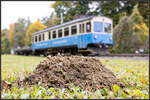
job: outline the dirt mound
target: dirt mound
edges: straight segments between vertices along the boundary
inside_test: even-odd
[[[66,88],[68,87],[68,83],[72,83],[76,86],[78,86],[82,88],[83,89],[89,89],[89,88],[93,90],[97,89],[100,86],[105,86],[109,89],[112,90],[113,85],[116,84],[122,87],[124,87],[124,84],[118,80],[114,74],[108,69],[103,65],[101,64],[100,60],[92,57],[74,56],[69,56],[62,57],[64,56],[56,55],[58,56],[50,57],[52,56],[47,56],[46,59],[41,62],[40,63],[33,72],[34,73],[29,74],[22,82],[17,82],[21,85],[25,84],[31,85],[38,84],[39,81],[44,86],[61,88]]]

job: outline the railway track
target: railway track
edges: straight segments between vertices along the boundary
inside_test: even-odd
[[[98,55],[100,56],[113,57],[149,57],[149,54],[109,54],[105,55]]]

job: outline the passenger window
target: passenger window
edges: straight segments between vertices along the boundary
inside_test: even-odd
[[[82,33],[82,25],[80,23],[79,28],[79,33]]]
[[[82,33],[84,33],[84,24],[82,24]]]
[[[62,37],[62,29],[61,29],[59,30],[58,31],[58,37]]]
[[[109,23],[105,23],[104,26],[104,31],[107,33],[111,33],[111,24]]]
[[[35,42],[37,42],[37,36],[35,36]]]
[[[86,32],[91,32],[91,22],[87,22],[89,23],[86,23]]]
[[[94,32],[103,32],[103,23],[101,22],[94,22]]]
[[[39,41],[41,41],[41,35],[39,35]]]
[[[77,34],[77,30],[76,26],[77,25],[71,27],[71,34],[74,35],[72,34]]]
[[[64,36],[68,36],[69,34],[69,28],[65,28],[64,31]]]
[[[49,32],[49,41],[51,38],[51,32]]]
[[[56,31],[53,31],[53,39],[57,38],[56,37]]]
[[[45,40],[45,36],[43,32],[43,42]]]

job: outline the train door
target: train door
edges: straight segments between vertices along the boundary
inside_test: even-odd
[[[85,48],[86,40],[85,42],[84,35],[80,35],[78,38],[78,48]]]

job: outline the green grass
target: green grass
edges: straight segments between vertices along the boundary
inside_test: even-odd
[[[34,86],[30,88],[23,88],[19,89],[15,86],[13,86],[11,90],[7,90],[3,89],[2,92],[2,98],[143,98],[148,99],[149,97],[149,75],[148,71],[149,69],[149,65],[148,60],[125,60],[117,59],[119,60],[113,59],[100,59],[103,65],[104,65],[111,70],[112,70],[117,77],[118,78],[128,86],[124,89],[121,89],[118,85],[114,85],[113,89],[115,90],[111,91],[110,91],[105,88],[101,89],[96,89],[98,90],[94,92],[84,91],[82,90],[78,87],[74,87],[71,83],[70,85],[70,89],[56,89],[58,90],[51,88],[44,88],[39,84]],[[22,74],[25,75],[29,72],[32,72],[36,66],[38,64],[45,58],[43,57],[26,56],[6,55],[2,55],[2,66],[1,64],[2,72],[2,80],[5,80],[9,82],[13,82],[16,78],[18,76]]]

